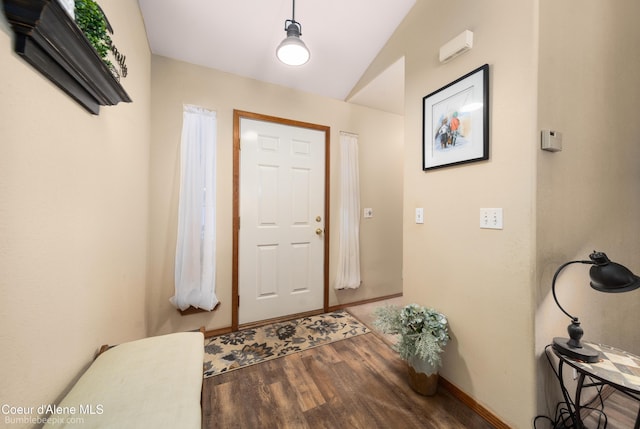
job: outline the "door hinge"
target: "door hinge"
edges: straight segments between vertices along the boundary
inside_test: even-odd
[[[238,308],[240,305],[240,297],[238,294],[237,304]]]

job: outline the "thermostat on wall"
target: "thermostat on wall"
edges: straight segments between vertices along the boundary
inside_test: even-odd
[[[562,151],[562,133],[556,131],[550,130],[542,130],[541,137],[541,149],[544,150],[553,152]]]

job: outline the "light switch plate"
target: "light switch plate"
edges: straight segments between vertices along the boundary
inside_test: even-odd
[[[373,209],[371,208],[364,208],[363,213],[364,218],[372,218],[373,216]]]
[[[422,208],[416,208],[415,211],[415,223],[418,224],[424,224],[424,209]]]
[[[503,208],[480,208],[480,228],[485,229],[503,229]]]

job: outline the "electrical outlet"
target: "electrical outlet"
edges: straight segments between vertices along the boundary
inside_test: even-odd
[[[480,228],[485,229],[503,229],[503,208],[480,208]]]
[[[364,218],[372,218],[373,216],[373,209],[371,208],[365,208],[363,212]]]

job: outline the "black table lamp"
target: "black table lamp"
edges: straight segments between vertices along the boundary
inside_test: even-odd
[[[603,292],[613,293],[630,291],[640,287],[640,278],[625,267],[609,260],[605,253],[595,251],[589,255],[590,260],[579,260],[567,262],[560,266],[554,275],[552,282],[552,291],[555,302],[562,312],[570,318],[572,322],[568,327],[569,338],[556,337],[553,341],[553,347],[559,353],[580,360],[591,363],[599,361],[599,352],[587,345],[582,344],[581,339],[584,333],[578,318],[571,315],[562,307],[558,301],[555,290],[556,279],[561,271],[567,266],[575,263],[588,264],[592,265],[590,269],[590,284],[593,289]]]

